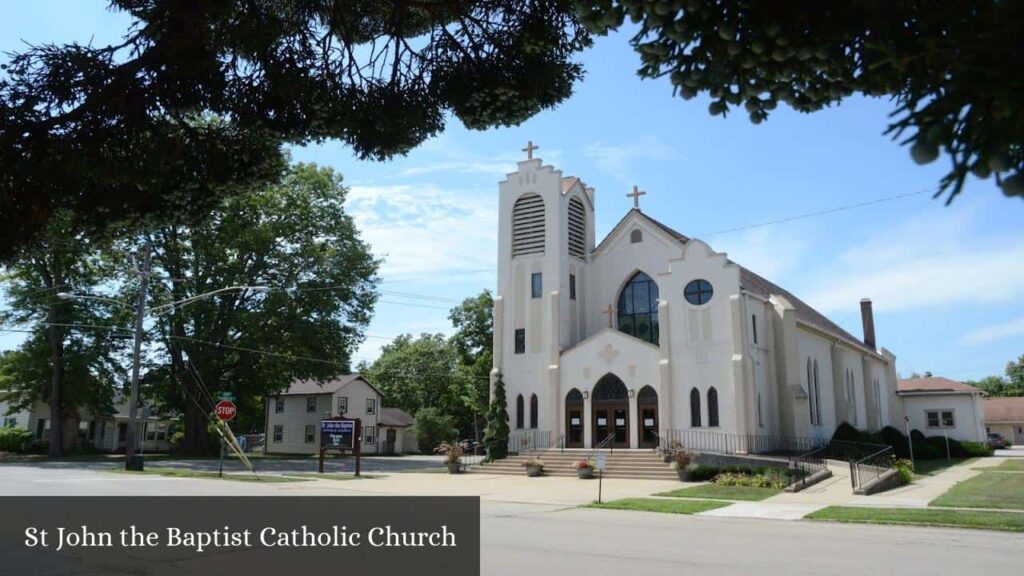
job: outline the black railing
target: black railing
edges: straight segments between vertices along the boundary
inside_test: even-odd
[[[533,451],[547,449],[551,443],[551,432],[545,430],[530,429],[526,430],[516,430],[510,433],[508,441],[508,452],[511,454],[520,454]]]
[[[583,460],[591,460],[601,450],[607,447],[609,449],[609,453],[613,453],[614,447],[614,441],[617,436],[617,433],[613,432],[606,437],[585,456]]]
[[[809,478],[819,472],[827,469],[827,459],[828,447],[824,446],[793,457],[790,460],[789,466],[792,472],[789,481],[790,486],[797,484],[805,487]]]
[[[486,458],[486,450],[484,444],[473,440],[464,440],[467,447],[460,460],[463,469],[468,469],[472,467],[481,465]]]
[[[565,434],[560,434],[555,440],[545,447],[541,449],[536,456],[536,458],[540,458],[551,450],[556,448],[560,450],[559,451],[564,453],[565,443]]]
[[[759,435],[739,435],[707,430],[667,430],[664,435],[659,436],[659,451],[673,453],[682,449],[698,452],[726,454],[760,454],[799,455],[828,445],[830,440],[821,438]]]
[[[894,464],[894,452],[892,446],[885,446],[875,452],[856,461],[850,460],[850,466],[851,482],[852,486],[855,491],[863,487],[865,484],[878,478],[887,471],[893,468]]]

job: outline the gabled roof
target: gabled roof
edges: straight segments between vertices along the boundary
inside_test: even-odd
[[[296,380],[292,382],[288,389],[280,393],[280,395],[302,395],[325,394],[332,394],[343,388],[354,381],[361,381],[366,384],[372,389],[380,395],[381,393],[378,389],[371,384],[361,374],[351,374],[336,377],[329,381],[323,382],[319,382],[315,380]]]
[[[797,320],[802,323],[832,335],[858,348],[876,354],[876,351],[865,345],[862,341],[845,330],[803,301],[791,293],[750,270],[734,262],[740,269],[740,280],[741,288],[760,297],[767,299],[773,294],[784,297],[794,306]],[[686,244],[691,238],[647,215],[637,208],[628,212],[605,238],[601,242],[595,250],[599,250],[602,246],[629,217],[634,213],[681,243]]]
[[[378,419],[378,426],[395,427],[409,427],[415,425],[415,418],[399,408],[382,407]]]
[[[984,419],[986,423],[995,423],[999,422],[1018,423],[1024,422],[1024,397],[997,397],[984,399],[982,406],[984,415]]]
[[[897,383],[897,393],[959,393],[982,394],[981,390],[967,384],[942,377],[920,377],[918,378],[899,379]]]

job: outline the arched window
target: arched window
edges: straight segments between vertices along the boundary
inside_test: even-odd
[[[516,428],[520,429],[524,428],[524,398],[522,394],[518,394],[516,402]]]
[[[719,427],[719,421],[718,398],[717,390],[713,387],[711,387],[708,392],[707,396],[708,408],[708,423],[709,427]]]
[[[815,411],[816,419],[814,423],[820,425],[822,421],[820,398],[819,377],[819,369],[817,360],[815,358],[813,365],[813,369],[814,383],[813,383]]]
[[[690,396],[691,427],[701,427],[701,422],[700,393],[695,387],[691,389]]]
[[[538,428],[538,399],[536,394],[532,394],[530,401],[530,428],[534,429]]]
[[[512,256],[535,254],[543,254],[545,250],[545,237],[546,233],[545,208],[543,199],[538,194],[525,194],[516,201],[513,210],[512,235]]]
[[[808,356],[806,369],[807,373],[809,416],[812,425],[816,422],[815,408],[814,389],[812,366],[812,360]]]
[[[652,278],[640,271],[633,276],[620,293],[618,301],[618,327],[621,331],[656,345],[659,343],[658,301],[659,297],[659,288]]]
[[[632,243],[634,244],[643,242],[643,233],[641,229],[636,229],[631,231],[630,238]]]
[[[568,247],[570,255],[581,259],[585,258],[586,246],[586,214],[584,206],[581,200],[577,197],[572,197],[569,202],[568,209]]]

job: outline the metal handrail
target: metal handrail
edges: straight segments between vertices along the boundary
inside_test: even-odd
[[[555,440],[542,450],[538,452],[535,457],[539,459],[557,445],[561,447],[561,452],[565,453],[564,452],[565,442],[565,434],[563,433],[558,436]]]
[[[604,448],[610,443],[612,443],[617,434],[613,432],[606,437],[595,447],[585,456],[585,460],[589,460],[595,456],[600,450]],[[613,454],[613,445],[609,452]]]
[[[893,468],[893,464],[891,455],[894,451],[890,445],[885,447],[868,456],[856,461],[850,461],[851,484],[854,490],[858,489],[864,482],[861,481],[862,471],[872,469],[875,473],[873,477],[868,479],[869,480],[880,477],[886,470]],[[868,460],[881,460],[884,464],[869,463]]]

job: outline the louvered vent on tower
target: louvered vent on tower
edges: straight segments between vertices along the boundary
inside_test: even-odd
[[[568,215],[568,247],[570,255],[581,259],[585,259],[586,245],[586,224],[585,209],[583,204],[578,198],[574,197],[569,200]]]
[[[519,198],[514,205],[512,232],[512,256],[535,254],[543,254],[545,250],[545,208],[543,199],[538,194],[528,194]]]

